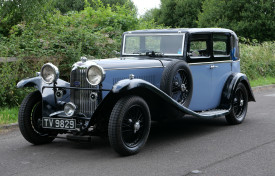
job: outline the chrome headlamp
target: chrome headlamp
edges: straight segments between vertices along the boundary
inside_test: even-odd
[[[105,77],[105,73],[104,69],[100,66],[96,65],[90,65],[92,66],[88,67],[86,75],[87,79],[88,82],[93,86],[95,86],[99,84],[103,81]]]
[[[57,81],[57,80],[59,77],[59,71],[57,67],[51,63],[46,63],[48,64],[44,64],[42,67],[41,71],[41,75],[45,83],[46,82],[48,84],[50,84],[56,81]]]

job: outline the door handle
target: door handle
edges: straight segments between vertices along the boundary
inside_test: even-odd
[[[218,66],[212,65],[210,65],[210,69],[218,68]]]

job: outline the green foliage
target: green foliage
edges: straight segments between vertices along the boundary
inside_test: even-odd
[[[9,108],[5,107],[6,108],[0,108],[0,125],[14,123],[18,121],[18,108],[16,107]]]
[[[275,41],[275,36],[274,32],[275,28],[275,5],[274,0],[229,0],[225,1],[215,0],[205,0],[202,7],[203,11],[199,15],[198,19],[198,23],[199,27],[217,27],[228,28],[234,30],[237,34],[246,38],[252,39],[256,39],[260,41]]]
[[[142,21],[137,18],[136,12],[129,7],[116,5],[112,6],[105,6],[98,0],[97,8],[87,7],[79,12],[75,11],[69,12],[65,15],[62,14],[57,10],[50,12],[38,20],[22,22],[11,27],[8,37],[0,36],[0,57],[18,57],[23,59],[21,61],[12,63],[0,63],[0,84],[4,86],[0,86],[0,106],[12,106],[20,104],[26,93],[33,89],[16,89],[16,82],[26,77],[34,77],[36,72],[40,70],[43,63],[52,62],[59,67],[62,79],[69,80],[69,74],[72,64],[79,60],[80,56],[86,56],[92,58],[107,58],[116,56],[116,51],[120,51],[121,39],[121,34],[125,31],[138,29],[159,28],[155,23],[151,22]]]
[[[258,79],[260,77],[275,77],[275,43],[273,42],[265,42],[261,44],[250,45],[244,44],[240,44],[240,49],[241,67],[241,71],[247,75],[249,79],[254,80],[254,79]]]
[[[2,37],[0,43],[0,56],[40,57],[43,56],[60,57],[65,58],[71,63],[79,58],[81,55],[92,56],[96,58],[105,58],[114,56],[114,50],[118,51],[120,47],[121,36],[122,32],[129,30],[157,27],[154,23],[148,22],[143,22],[138,19],[134,11],[125,6],[106,7],[102,4],[99,4],[96,10],[92,7],[88,7],[79,12],[71,12],[66,15],[62,15],[58,10],[53,13],[48,13],[43,20],[31,22],[27,24],[23,22],[12,27],[9,38]]]
[[[158,23],[156,24],[163,24],[167,26],[174,27],[186,27],[190,28],[193,27],[197,27],[197,23],[196,22],[198,18],[197,16],[201,9],[202,3],[204,1],[198,0],[161,0],[161,5],[159,9],[154,9],[149,11],[142,17],[144,20],[153,19]]]
[[[53,3],[54,3],[54,7],[59,10],[62,14],[64,14],[70,11],[79,11],[84,10],[85,6],[87,6],[92,7],[96,9],[97,8],[99,3],[98,2],[97,0],[54,0]],[[111,7],[117,5],[122,6],[124,5],[128,7],[133,10],[136,10],[136,8],[134,4],[131,0],[101,0],[100,3],[101,3],[105,6],[109,6]]]
[[[6,36],[10,35],[9,34],[9,29],[10,31],[11,27],[23,21],[29,22],[34,20],[38,21],[47,13],[53,10],[52,5],[51,7],[52,1],[53,0],[38,0],[40,1],[34,0],[0,0],[0,34]]]
[[[27,93],[34,90],[33,88],[17,89],[16,84],[21,80],[27,77],[34,77],[36,72],[40,70],[42,65],[47,61],[44,59],[38,59],[28,58],[24,59],[23,59],[16,62],[6,62],[0,63],[0,107],[7,106],[18,106]],[[56,60],[51,59],[50,61],[58,65],[58,61]]]

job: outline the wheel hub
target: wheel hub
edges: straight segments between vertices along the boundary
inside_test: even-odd
[[[243,106],[244,104],[244,100],[240,100],[240,106]]]
[[[182,92],[186,91],[186,87],[185,84],[181,84],[181,86],[180,87]]]
[[[134,133],[136,133],[140,128],[140,121],[137,121],[134,125]]]

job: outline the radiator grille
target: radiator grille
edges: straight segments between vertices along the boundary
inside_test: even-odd
[[[97,101],[92,101],[90,98],[91,90],[81,90],[73,89],[70,91],[71,95],[70,94],[71,99],[70,101],[74,103],[77,107],[77,112],[85,114],[87,117],[91,117],[91,116],[95,110],[97,105]],[[70,85],[71,87],[88,88],[92,88],[92,86],[87,82],[86,77],[86,69],[76,69],[71,72],[71,78]]]

